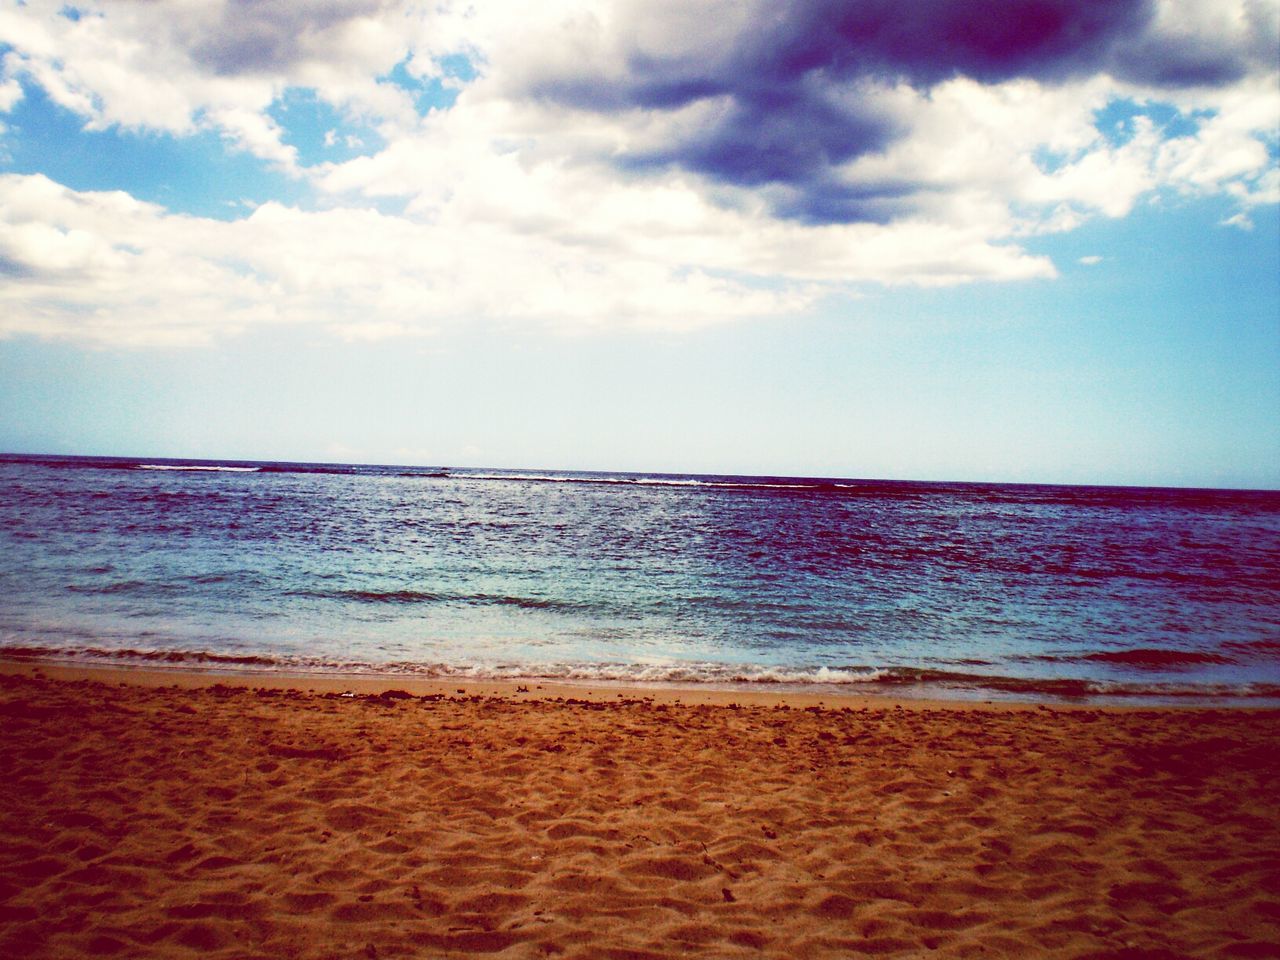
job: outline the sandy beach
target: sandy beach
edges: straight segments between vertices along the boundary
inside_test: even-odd
[[[919,703],[667,692],[453,684],[446,688],[398,683],[75,670],[6,663],[0,679],[0,957],[396,957],[407,956],[602,957],[1268,957],[1280,954],[1280,713],[1260,711],[1136,710]]]

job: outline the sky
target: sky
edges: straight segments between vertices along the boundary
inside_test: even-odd
[[[1280,0],[806,0],[571,3],[193,0],[96,4],[0,1],[0,451],[809,476],[1280,488]]]

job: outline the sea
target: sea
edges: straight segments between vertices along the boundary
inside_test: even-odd
[[[242,672],[565,681],[580,683],[807,690],[991,700],[1280,706],[1280,492],[522,470],[142,458],[0,455],[0,658]]]

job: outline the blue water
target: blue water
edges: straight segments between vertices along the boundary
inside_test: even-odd
[[[0,655],[265,670],[703,683],[798,683],[987,697],[1212,698],[1251,703],[1280,701],[1280,493],[1260,492],[510,471],[413,467],[5,456],[0,466]]]

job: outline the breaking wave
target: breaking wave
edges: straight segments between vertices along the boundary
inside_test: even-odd
[[[245,473],[252,473],[259,472],[261,467],[252,466],[165,464],[141,463],[136,465],[136,469],[145,470],[168,471],[224,472]]]
[[[432,663],[408,661],[378,662],[196,650],[0,645],[0,659],[88,665],[116,664],[160,668],[231,671],[235,673],[316,676],[384,677],[455,681],[535,681],[619,684],[804,689],[966,699],[992,697],[1009,700],[1078,702],[1213,701],[1224,705],[1236,702],[1280,701],[1280,683],[1198,684],[1117,682],[1067,678],[1028,678],[913,667],[829,666],[791,666],[702,662],[626,663]]]

